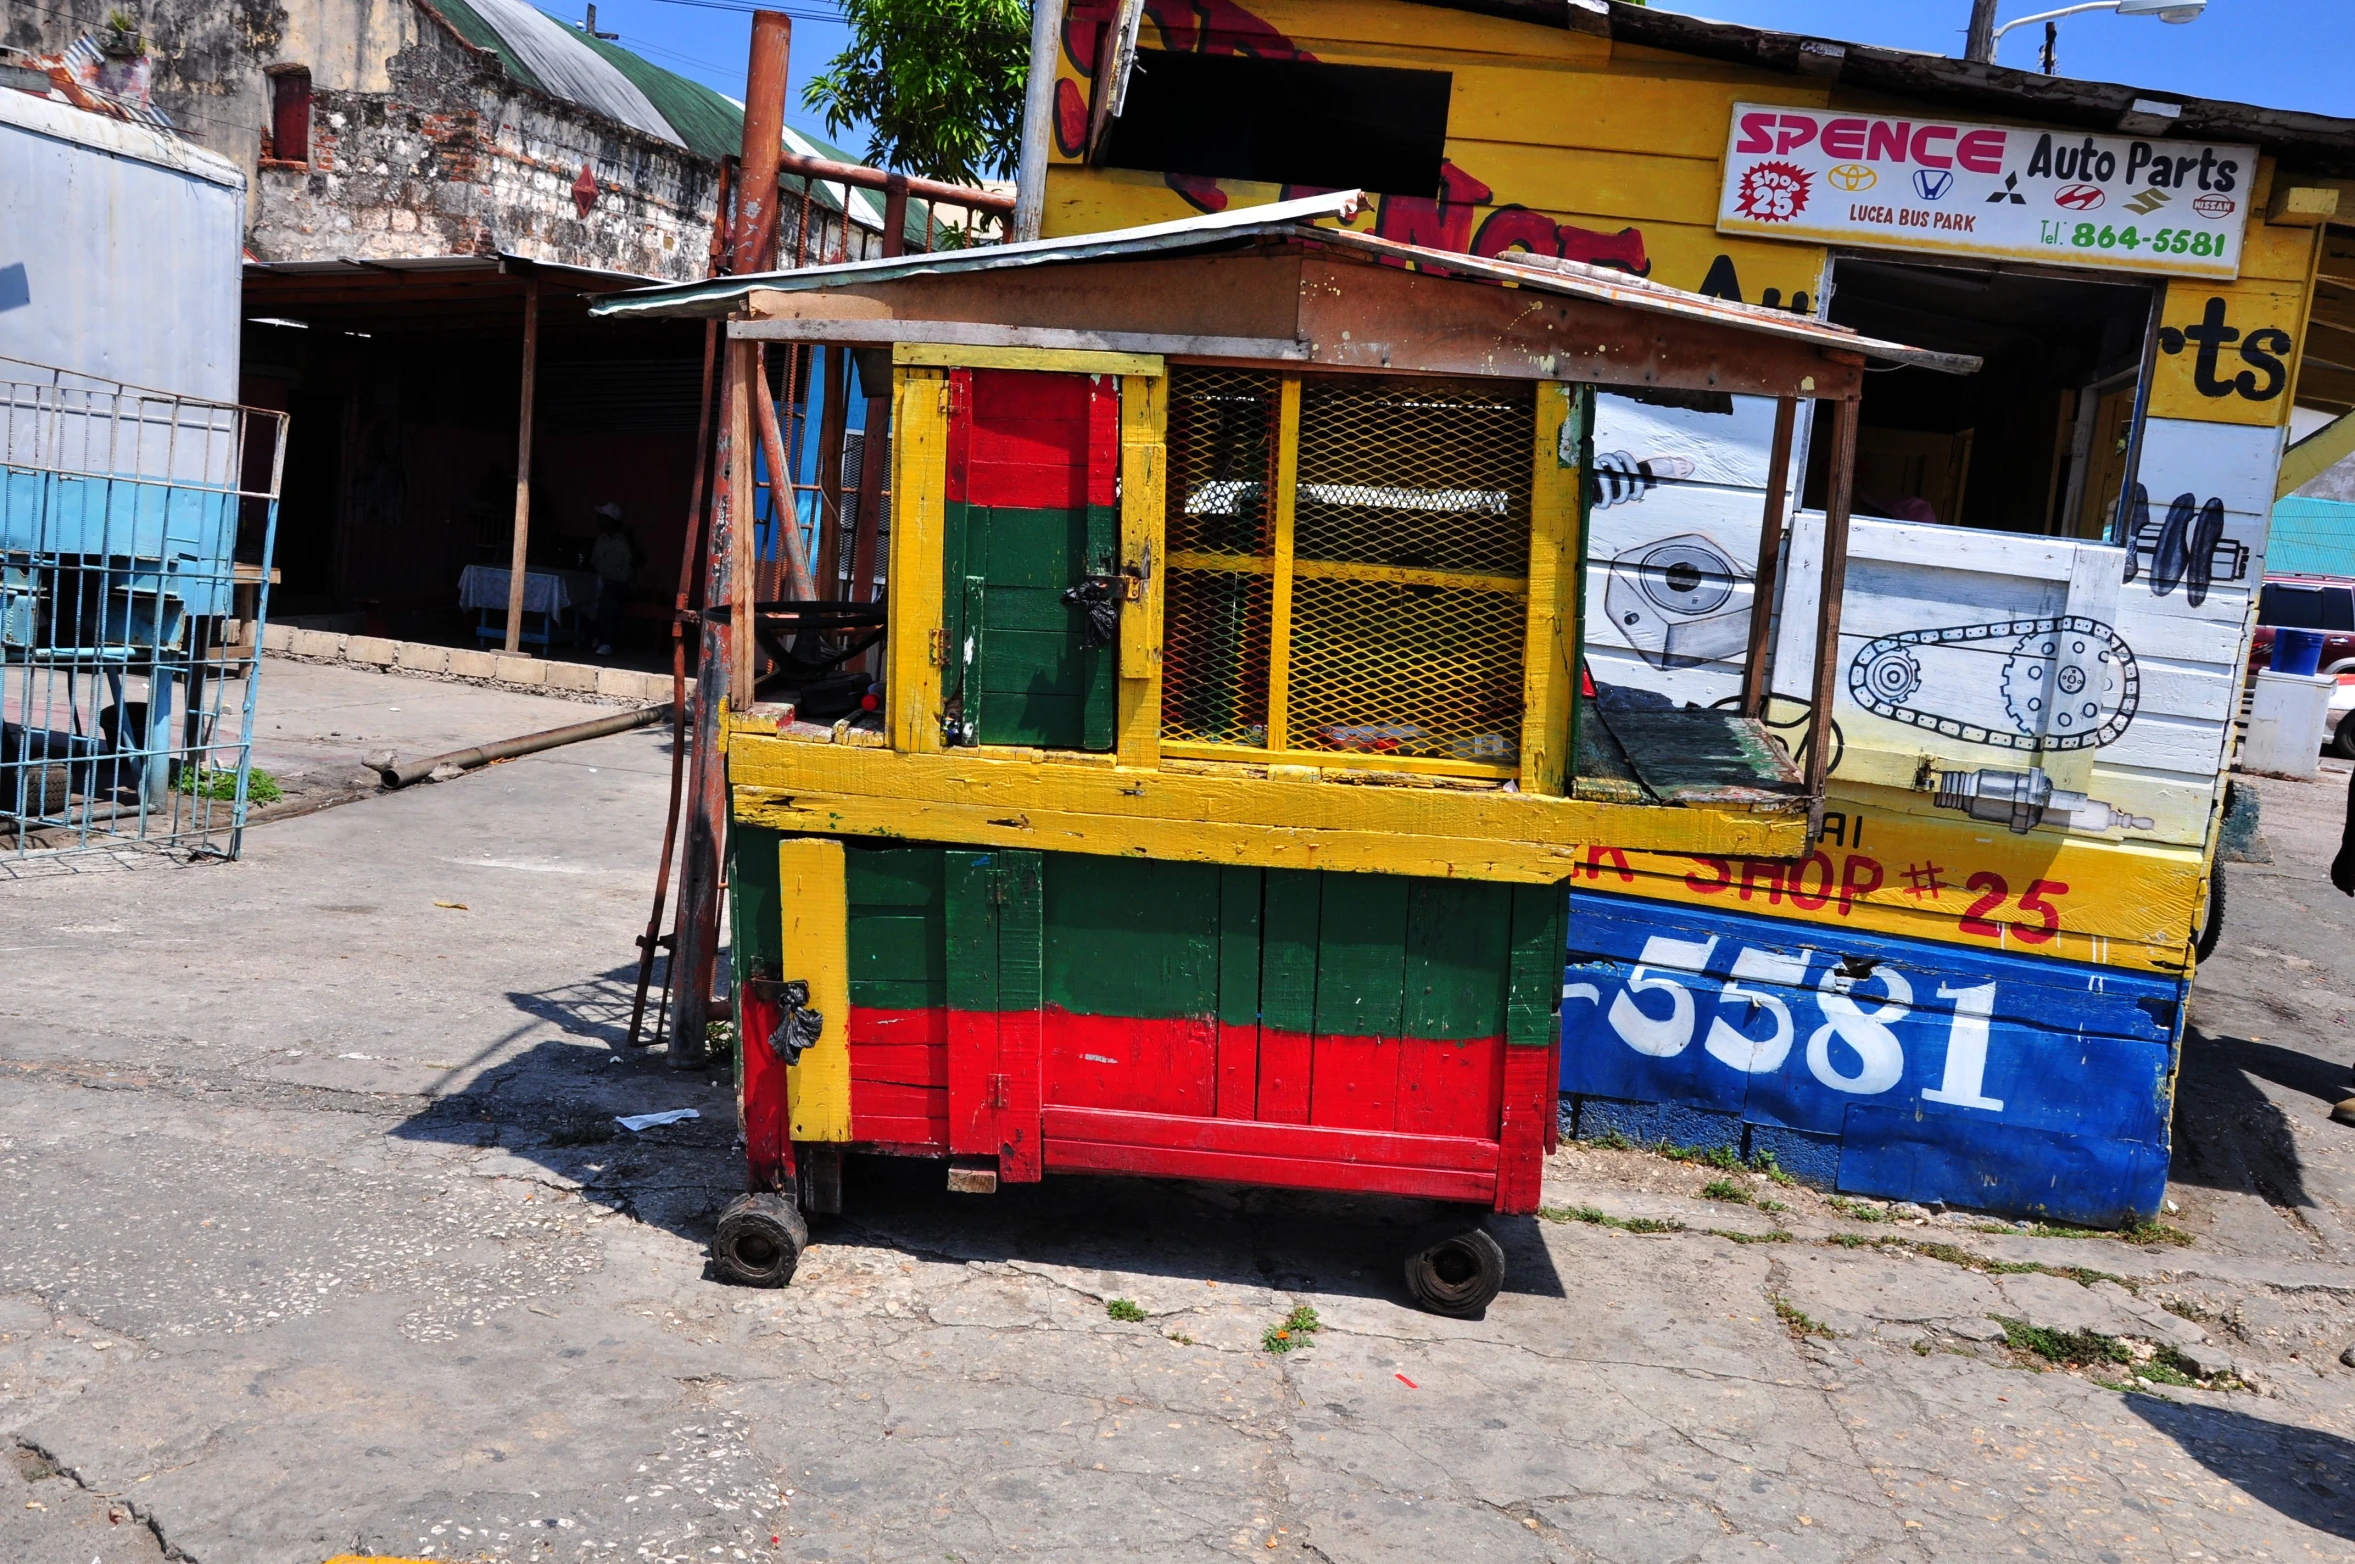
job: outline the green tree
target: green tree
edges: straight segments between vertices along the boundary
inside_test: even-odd
[[[804,105],[823,114],[830,134],[864,121],[871,128],[865,157],[872,163],[917,175],[966,184],[1010,172],[1017,161],[1029,48],[1029,6],[1022,0],[841,0],[852,42],[805,86]]]

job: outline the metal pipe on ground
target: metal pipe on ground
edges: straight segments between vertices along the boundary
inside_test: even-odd
[[[638,708],[552,729],[402,763],[389,762],[375,767],[385,786],[397,789],[426,778],[449,766],[468,771],[499,760],[511,759],[651,725],[669,718],[675,709],[667,703]]]

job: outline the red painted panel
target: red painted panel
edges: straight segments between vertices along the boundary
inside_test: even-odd
[[[945,1155],[948,1151],[944,1121],[925,1118],[904,1118],[860,1113],[854,1108],[852,1127],[853,1142],[900,1155],[921,1156]]]
[[[1497,1142],[1483,1138],[1432,1136],[1053,1106],[1044,1111],[1044,1130],[1049,1139],[1311,1159],[1337,1163],[1368,1163],[1413,1167],[1494,1172],[1499,1154]]]
[[[1207,1018],[1183,1017],[1151,1020],[1078,1014],[1051,1005],[1044,1013],[1045,1099],[1047,1103],[1205,1117],[1216,1111],[1216,1024]]]
[[[971,370],[964,413],[952,421],[966,427],[962,450],[952,443],[949,498],[979,505],[1035,509],[1066,509],[1088,504],[1091,378],[1083,375],[995,370]]]
[[[747,1187],[754,1190],[780,1189],[794,1173],[787,1071],[766,1044],[782,1018],[773,998],[756,998],[754,989],[740,984],[734,993],[743,1066],[740,1109],[744,1129]]]
[[[945,1139],[948,1111],[948,1096],[945,1088],[878,1082],[854,1082],[852,1094],[853,1119],[866,1115],[937,1120],[939,1133]]]
[[[1342,1164],[1325,1160],[1058,1139],[1050,1135],[1046,1143],[1046,1166],[1057,1172],[1093,1172],[1223,1181],[1264,1186],[1332,1190],[1490,1204],[1495,1198],[1496,1179],[1494,1173],[1375,1164]]]
[[[1259,1068],[1259,1027],[1255,1024],[1232,1025],[1220,1023],[1218,1028],[1217,1099],[1216,1111],[1220,1117],[1245,1120],[1256,1118]]]
[[[1396,1128],[1408,1132],[1494,1137],[1498,1132],[1505,1045],[1502,1036],[1466,1041],[1449,1041],[1409,1038],[1400,1043]]]
[[[945,476],[946,500],[951,504],[967,501],[966,472],[969,464],[972,428],[972,370],[954,367],[949,373],[950,411],[947,427]]]
[[[1546,1119],[1555,1115],[1558,1073],[1550,1075],[1551,1047],[1520,1046],[1506,1048],[1503,1088],[1502,1128],[1494,1208],[1501,1213],[1516,1214],[1534,1211],[1540,1202]]]
[[[1546,1079],[1549,1084],[1548,1099],[1548,1110],[1545,1115],[1544,1151],[1549,1157],[1559,1149],[1560,1123],[1559,1094],[1561,1043],[1558,1036],[1549,1046]]]
[[[1311,1070],[1311,1123],[1320,1126],[1382,1130],[1395,1129],[1400,1069],[1400,1044],[1397,1038],[1320,1035],[1315,1039]]]
[[[1263,1122],[1304,1124],[1310,1121],[1312,1048],[1312,1034],[1261,1025],[1258,1050],[1257,1119]]]
[[[945,1090],[949,1081],[946,1046],[887,1044],[861,1044],[854,1042],[851,1049],[851,1077],[854,1082],[901,1085]]]
[[[952,1111],[949,1140],[952,1150],[960,1154],[995,1156],[998,1152],[998,1110],[992,1081],[999,1073],[999,1017],[995,1012],[952,1010],[948,1012],[947,1064]]]
[[[948,1013],[945,1006],[920,1009],[894,1009],[854,1005],[851,1010],[849,1036],[855,1053],[864,1044],[946,1046]]]
[[[1003,1111],[997,1116],[997,1144],[992,1147],[998,1157],[1000,1179],[1006,1182],[1037,1182],[1043,1173],[1037,1127],[1041,1108],[1041,1011],[1028,1009],[1002,1011],[998,1019],[999,1066],[1005,1081]]]
[[[1117,486],[1120,451],[1118,379],[1106,375],[1091,377],[1088,407],[1087,483],[1086,488],[1087,504],[1106,508],[1117,503]]]

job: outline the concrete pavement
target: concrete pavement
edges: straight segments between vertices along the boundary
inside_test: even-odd
[[[35,1564],[154,1559],[313,1564],[342,1551],[450,1559],[1207,1558],[1637,1560],[2346,1558],[2355,1552],[2355,1386],[2349,1135],[2326,1114],[2354,1059],[2355,907],[2323,881],[2344,785],[2262,783],[2275,864],[2233,867],[2233,918],[2194,1004],[2174,1197],[2188,1245],[2052,1236],[1854,1202],[1639,1152],[1567,1147],[1548,1168],[1548,1217],[1500,1224],[1514,1276],[1483,1322],[1440,1321],[1406,1306],[1394,1264],[1421,1212],[1403,1205],[1073,1177],[986,1198],[947,1195],[932,1165],[852,1160],[845,1198],[785,1293],[747,1293],[707,1282],[700,1244],[738,1177],[725,1087],[619,1048],[668,760],[660,730],[620,736],[253,828],[240,865],[148,866],[0,886],[0,941],[18,978],[0,993],[0,1436],[0,1557]],[[325,785],[369,748],[477,742],[578,717],[577,704],[332,668],[334,686],[266,670],[264,732]],[[1322,1325],[1296,1353],[1262,1351],[1263,1332],[1302,1304]],[[610,1115],[682,1105],[702,1118],[631,1136]],[[2076,1354],[2115,1337],[2125,1356],[2063,1369],[2015,1340]]]

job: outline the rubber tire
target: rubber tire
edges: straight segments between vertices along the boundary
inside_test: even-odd
[[[2342,758],[2355,760],[2355,712],[2340,720],[2335,730],[2329,749]]]
[[[726,1284],[779,1289],[789,1284],[810,1238],[806,1220],[791,1196],[763,1191],[740,1196],[723,1211],[709,1249],[716,1277]]]
[[[2221,936],[2227,900],[2223,862],[2219,860],[2211,863],[2208,894],[2203,911],[2203,919],[2194,947],[2196,960],[2204,963],[2214,954]]]
[[[1507,1265],[1500,1245],[1486,1230],[1477,1227],[1447,1235],[1409,1255],[1403,1264],[1408,1293],[1419,1308],[1438,1315],[1477,1320],[1502,1289]]]

